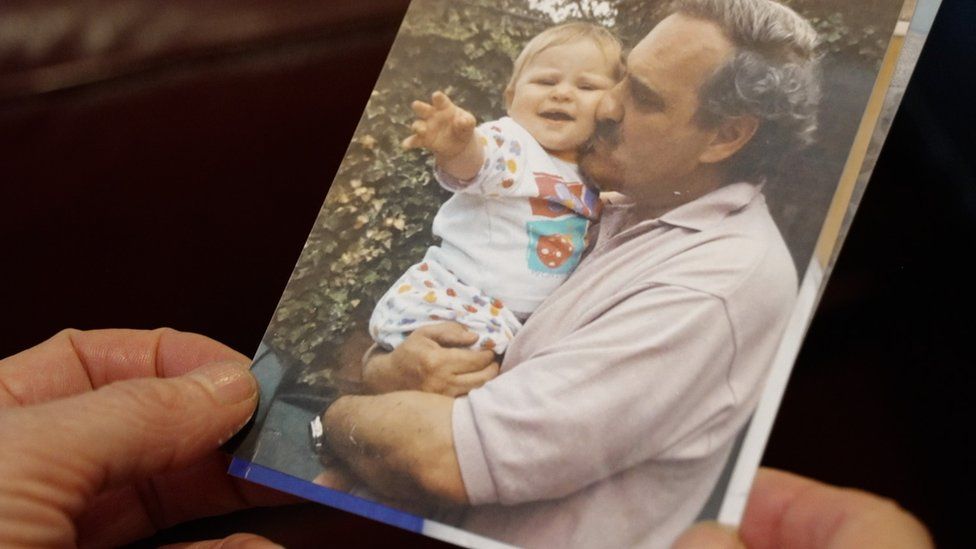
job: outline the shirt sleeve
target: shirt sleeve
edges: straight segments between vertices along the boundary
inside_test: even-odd
[[[475,505],[493,503],[514,504],[562,497],[649,459],[693,459],[707,454],[723,440],[716,440],[716,431],[734,437],[734,429],[725,425],[737,399],[728,379],[736,348],[724,301],[709,294],[681,287],[656,285],[632,294],[567,337],[561,338],[480,388],[455,401],[452,424],[456,451],[469,500]]]
[[[438,167],[434,171],[435,178],[442,187],[452,192],[490,196],[499,196],[513,193],[521,180],[525,159],[525,147],[517,133],[500,121],[484,123],[475,130],[475,138],[482,144],[485,159],[477,175],[469,180],[460,180],[446,173]]]

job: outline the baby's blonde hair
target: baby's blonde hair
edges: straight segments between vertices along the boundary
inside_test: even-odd
[[[599,25],[583,22],[570,22],[548,28],[531,39],[515,60],[512,75],[505,89],[504,93],[506,104],[510,104],[516,84],[525,69],[537,55],[549,48],[582,40],[590,40],[605,54],[609,62],[614,64],[612,72],[614,78],[619,80],[624,75],[624,66],[622,58],[623,47],[618,38],[607,29]]]

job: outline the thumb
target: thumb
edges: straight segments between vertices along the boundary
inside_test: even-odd
[[[258,386],[245,365],[233,362],[219,362],[203,366],[182,377],[166,379],[136,379],[113,383],[92,392],[40,405],[6,411],[0,418],[0,478],[11,479],[45,493],[45,499],[27,498],[28,502],[71,517],[78,516],[92,497],[104,489],[191,464],[214,450],[244,425],[255,409]]]
[[[672,549],[745,549],[745,545],[740,540],[735,530],[715,522],[704,522],[695,525],[681,535],[672,546]]]
[[[265,538],[252,534],[236,534],[220,540],[212,540],[188,543],[175,544],[163,546],[161,549],[274,549],[283,547]]]
[[[478,341],[478,335],[471,331],[461,324],[453,322],[445,322],[424,327],[418,330],[423,332],[423,335],[434,341],[444,347],[466,347],[472,345]]]

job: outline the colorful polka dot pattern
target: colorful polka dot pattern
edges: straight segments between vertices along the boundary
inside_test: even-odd
[[[460,181],[440,169],[436,171],[437,180],[445,187],[453,192],[481,194],[487,196],[517,195],[518,183],[521,169],[524,164],[522,143],[517,139],[508,136],[500,126],[492,124],[478,129],[478,139],[484,149],[485,160],[480,172],[474,179],[475,183],[468,181]]]
[[[501,355],[522,325],[515,315],[501,301],[488,296],[478,289],[464,284],[452,273],[435,261],[426,260],[409,268],[381,299],[374,309],[370,322],[369,331],[374,340],[389,350],[396,347],[413,331],[423,326],[448,321],[461,323],[480,337],[472,346],[473,349],[489,349]]]

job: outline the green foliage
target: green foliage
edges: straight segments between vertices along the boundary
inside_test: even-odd
[[[276,313],[269,331],[272,345],[308,365],[329,368],[345,338],[352,330],[364,330],[375,302],[408,266],[418,261],[433,242],[430,226],[439,206],[449,195],[433,181],[431,160],[424,153],[403,151],[398,144],[408,135],[413,116],[410,105],[416,99],[427,99],[435,90],[443,90],[482,121],[504,116],[502,90],[510,74],[512,61],[526,41],[550,23],[520,1],[510,1],[509,11],[499,2],[462,2],[455,0],[419,0],[412,5],[335,180]]]
[[[809,20],[820,34],[825,54],[859,59],[875,67],[880,64],[891,38],[890,32],[903,0],[863,0],[853,4],[850,0],[780,0],[785,4],[790,6]]]
[[[364,330],[375,302],[408,266],[418,261],[433,242],[430,223],[447,194],[433,182],[431,160],[423,153],[402,151],[398,143],[408,135],[413,116],[410,105],[414,99],[427,99],[434,90],[443,90],[481,121],[498,118],[504,114],[502,91],[509,78],[513,60],[527,40],[546,27],[565,17],[587,17],[602,23],[611,23],[626,43],[634,43],[648,31],[659,18],[663,2],[649,8],[647,0],[558,0],[547,2],[552,9],[540,12],[531,0],[414,0],[392,51],[287,288],[269,330],[270,344],[316,370],[331,370],[347,335]],[[887,46],[879,23],[866,24],[838,12],[849,0],[786,0],[821,29],[832,52],[855,52],[875,64]]]

